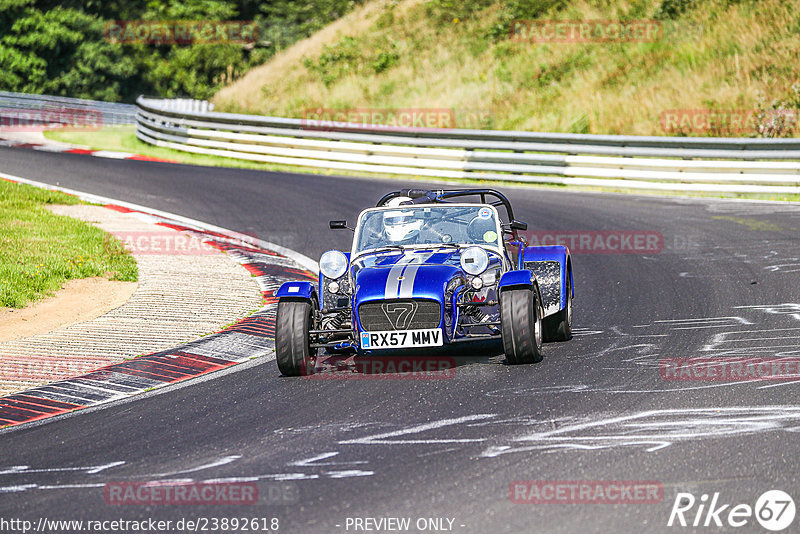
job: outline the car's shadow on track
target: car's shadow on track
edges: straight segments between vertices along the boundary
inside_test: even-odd
[[[324,379],[329,378],[392,377],[392,375],[408,375],[429,378],[451,378],[456,368],[472,365],[510,365],[503,353],[501,344],[495,342],[480,344],[465,344],[461,347],[435,351],[426,351],[383,353],[376,355],[349,354],[345,355],[327,354],[323,352],[317,357],[314,368],[305,375],[310,378]]]
[[[377,377],[396,378],[418,377],[423,378],[451,378],[456,368],[474,365],[487,365],[516,366],[509,363],[504,354],[502,345],[500,341],[464,343],[460,346],[412,351],[408,350],[392,352],[382,351],[378,354],[329,354],[323,351],[317,356],[314,367],[304,374],[308,378],[324,379]],[[545,343],[545,348],[559,346],[559,342]],[[538,365],[534,363],[525,365]]]

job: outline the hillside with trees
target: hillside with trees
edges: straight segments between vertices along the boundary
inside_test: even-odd
[[[218,110],[301,118],[308,110],[387,109],[450,109],[460,127],[606,134],[796,136],[800,91],[800,0],[374,0],[310,37],[283,51],[223,89],[213,98]],[[573,25],[588,21],[657,25],[657,39],[563,40],[536,41],[531,35],[521,37],[513,25],[523,21],[542,27],[551,20]]]
[[[45,94],[112,101],[131,102],[140,94],[174,97],[208,98],[220,87],[237,79],[253,66],[262,64],[278,51],[313,33],[351,10],[360,0],[275,0],[267,3],[253,0],[202,0],[194,2],[171,0],[0,0],[0,90]],[[122,44],[109,41],[104,34],[107,22],[117,20],[177,21],[184,20],[208,21],[253,20],[259,29],[257,42],[249,44],[198,44],[178,45]]]

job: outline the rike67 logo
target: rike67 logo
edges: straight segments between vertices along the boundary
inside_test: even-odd
[[[766,530],[774,532],[782,531],[793,524],[796,513],[796,506],[791,496],[782,490],[770,490],[762,494],[756,501],[754,506],[743,503],[734,505],[723,501],[720,497],[720,492],[715,492],[712,497],[705,493],[698,499],[691,493],[679,492],[676,497],[666,526],[693,527],[723,527],[727,529],[748,526],[747,532],[752,532],[756,522]]]

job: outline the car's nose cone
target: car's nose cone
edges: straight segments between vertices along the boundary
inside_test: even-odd
[[[358,303],[373,300],[401,299],[414,298],[430,298],[441,302],[447,285],[452,278],[461,275],[461,269],[454,265],[445,265],[437,263],[397,263],[391,266],[379,266],[362,268],[356,274],[355,282],[356,288],[355,298]]]

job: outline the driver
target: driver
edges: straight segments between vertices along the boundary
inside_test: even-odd
[[[401,209],[384,211],[383,218],[384,232],[388,240],[393,244],[410,244],[415,243],[422,227],[422,220],[414,217],[414,210],[402,210]],[[411,200],[409,197],[398,197],[388,201],[387,206],[392,207],[399,206],[404,202]]]

